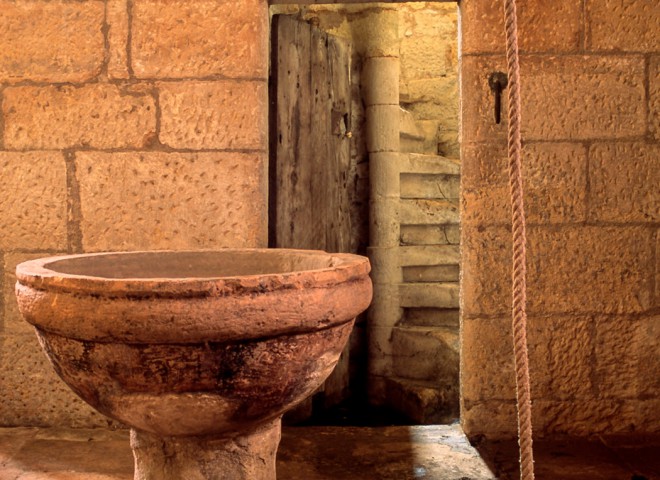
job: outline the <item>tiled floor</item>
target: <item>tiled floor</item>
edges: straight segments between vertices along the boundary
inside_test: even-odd
[[[415,479],[456,480],[517,479],[516,464],[517,455],[515,441],[477,445],[483,457],[468,443],[458,426],[405,427],[399,426],[382,428],[350,427],[285,427],[278,455],[278,480],[411,480]],[[42,429],[0,429],[0,480],[132,480],[132,460],[127,431]],[[654,439],[646,439],[646,446],[640,447],[619,443],[617,447],[599,442],[565,439],[535,442],[537,480],[639,480],[660,478],[660,444]]]

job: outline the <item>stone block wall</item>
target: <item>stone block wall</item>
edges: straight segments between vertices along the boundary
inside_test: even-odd
[[[533,0],[519,3],[522,99],[523,155],[528,223],[528,296],[530,369],[536,434],[623,434],[660,432],[659,332],[660,324],[660,267],[658,260],[660,217],[660,140],[658,133],[660,78],[660,3],[643,0],[597,0],[548,2]],[[516,434],[513,363],[510,329],[510,220],[506,165],[506,121],[497,126],[493,120],[493,95],[488,86],[489,73],[505,69],[502,2],[463,0],[460,4],[461,28],[462,176],[461,180],[462,310],[461,380],[463,425],[468,435],[512,436]]]
[[[31,328],[20,319],[13,294],[15,264],[25,260],[53,254],[134,249],[193,249],[266,245],[268,6],[264,0],[210,0],[198,3],[185,0],[0,0],[0,219],[0,425],[61,425],[88,427],[107,425],[107,420],[82,403],[57,378],[41,352]]]

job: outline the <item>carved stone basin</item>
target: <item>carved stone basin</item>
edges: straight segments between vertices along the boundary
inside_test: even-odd
[[[368,259],[355,255],[284,249],[229,249],[216,251],[105,253],[51,257],[18,264],[16,292],[21,313],[35,328],[41,344],[58,374],[79,396],[102,413],[132,427],[131,443],[136,461],[136,480],[203,479],[275,479],[275,455],[280,436],[281,415],[314,392],[331,373],[349,336],[355,317],[367,308],[372,296]]]

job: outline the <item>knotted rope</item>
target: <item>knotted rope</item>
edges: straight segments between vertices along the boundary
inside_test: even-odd
[[[520,83],[518,50],[516,0],[504,0],[505,12],[506,46],[508,77],[508,145],[510,190],[512,203],[513,268],[512,275],[512,324],[515,360],[517,406],[521,480],[534,480],[534,468],[532,438],[532,419],[526,326],[527,321],[526,308],[526,234],[521,166],[521,134],[520,130],[521,116]]]

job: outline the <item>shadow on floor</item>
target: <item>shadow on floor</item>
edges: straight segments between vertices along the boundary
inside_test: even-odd
[[[566,437],[549,439],[535,439],[534,444],[535,474],[537,480],[660,480],[660,437],[635,437],[634,444],[625,438],[593,439]],[[483,459],[499,480],[518,480],[520,476],[518,462],[518,448],[517,441],[485,441],[481,439],[473,439],[473,444]]]

